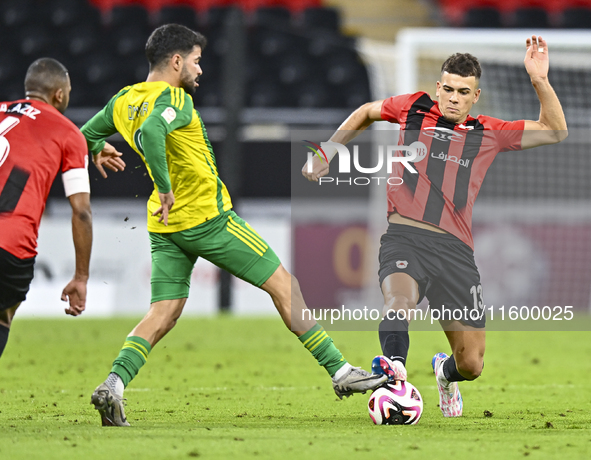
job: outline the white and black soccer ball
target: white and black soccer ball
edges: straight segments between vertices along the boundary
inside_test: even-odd
[[[400,381],[389,382],[375,390],[369,398],[368,407],[370,417],[375,425],[414,425],[420,420],[423,410],[423,400],[421,395],[417,389],[410,382]]]

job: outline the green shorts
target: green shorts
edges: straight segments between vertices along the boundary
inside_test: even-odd
[[[274,252],[252,227],[242,219],[234,211],[229,210],[211,220],[190,229],[174,233],[149,233],[151,245],[152,267],[151,282],[152,302],[184,298],[188,297],[191,274],[198,257],[201,257],[239,278],[259,287],[273,274],[280,265],[280,261]]]

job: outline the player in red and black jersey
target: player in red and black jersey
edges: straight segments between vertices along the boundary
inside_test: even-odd
[[[540,102],[540,120],[522,120],[509,122],[486,116],[470,117],[469,111],[479,98],[481,91],[478,86],[481,70],[478,60],[470,54],[454,54],[443,63],[441,77],[437,84],[437,102],[424,92],[402,95],[366,104],[354,111],[330,140],[344,145],[375,121],[386,121],[400,124],[402,141],[407,147],[414,143],[420,147],[412,165],[417,173],[412,173],[400,162],[394,164],[392,175],[403,179],[402,185],[388,185],[388,212],[389,228],[381,240],[379,279],[385,303],[379,334],[383,355],[375,358],[372,367],[375,373],[384,373],[394,380],[406,380],[405,364],[409,346],[408,325],[409,313],[426,295],[432,308],[452,312],[462,309],[461,319],[440,321],[451,346],[452,356],[439,352],[432,360],[440,395],[440,407],[444,416],[461,416],[463,405],[457,382],[476,379],[483,370],[485,345],[485,319],[479,273],[474,262],[472,231],[472,208],[487,170],[498,152],[525,149],[559,142],[567,136],[567,126],[561,105],[548,80],[549,60],[547,42],[540,37],[533,36],[526,40],[525,66]],[[306,164],[302,172],[310,181],[328,174],[328,164],[314,156],[311,166]],[[330,161],[337,151],[325,152]]]
[[[30,65],[25,78],[26,99],[0,103],[0,356],[5,348],[12,319],[21,302],[25,300],[33,275],[39,225],[49,192],[57,173],[61,171],[66,194],[72,207],[72,229],[76,255],[76,268],[74,277],[62,291],[62,300],[69,300],[69,307],[65,309],[67,314],[77,316],[85,309],[86,293],[92,237],[92,220],[89,199],[90,188],[87,167],[88,160],[86,142],[78,128],[62,114],[68,106],[71,87],[67,69],[55,59],[41,58]]]

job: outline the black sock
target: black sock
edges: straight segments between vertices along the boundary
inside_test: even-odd
[[[0,326],[0,356],[2,356],[2,354],[6,345],[8,339],[9,329],[8,327],[1,325]]]
[[[468,380],[458,372],[454,356],[453,357],[453,353],[443,364],[443,372],[446,379],[450,382],[456,382]]]
[[[409,322],[405,319],[397,319],[399,318],[389,319],[385,316],[379,326],[379,338],[383,354],[385,356],[392,360],[398,360],[405,364],[407,358],[409,346],[409,332],[408,334]]]

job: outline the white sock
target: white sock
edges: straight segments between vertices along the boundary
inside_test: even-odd
[[[336,380],[338,380],[348,372],[352,367],[352,365],[347,362],[347,363],[340,368],[335,374],[333,378]]]
[[[122,396],[125,388],[122,379],[118,375],[114,373],[110,373],[105,383],[114,393],[120,396]]]

